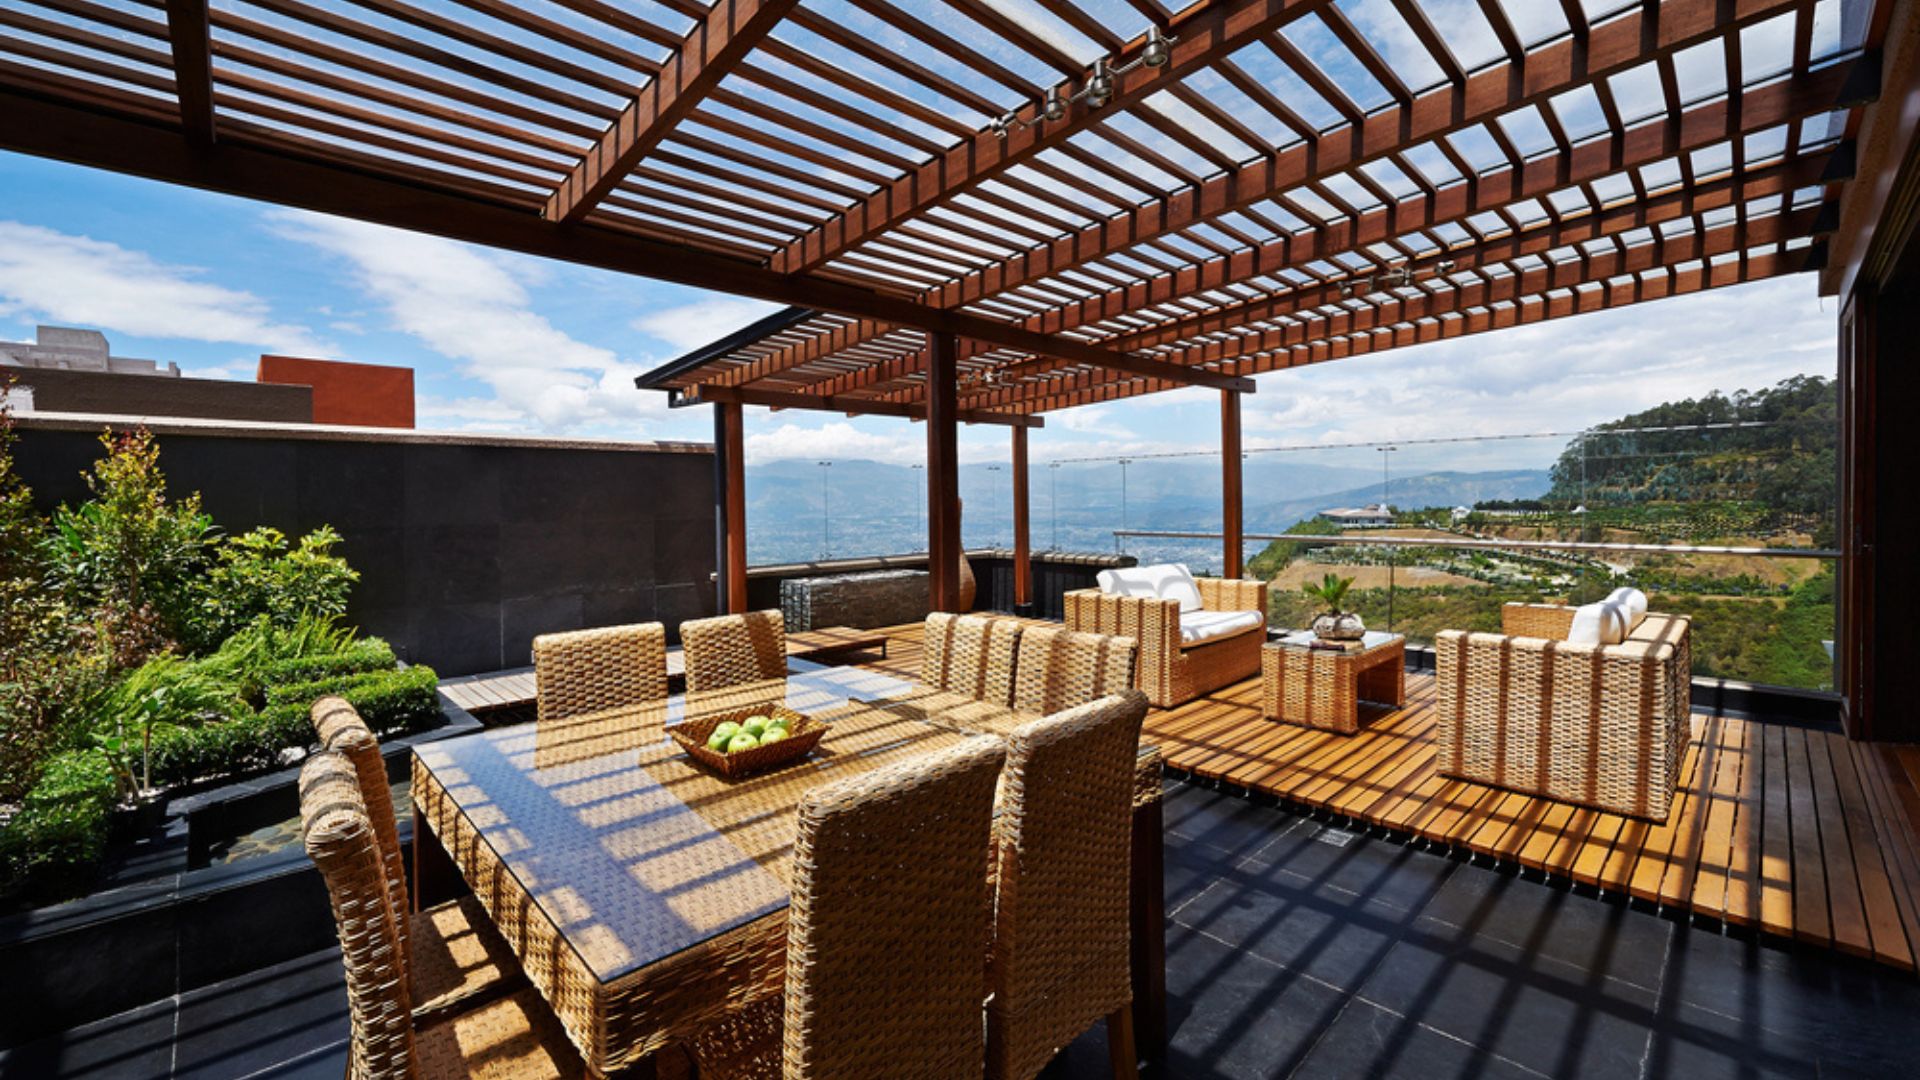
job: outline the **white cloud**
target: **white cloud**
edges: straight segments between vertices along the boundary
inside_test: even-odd
[[[660,419],[666,413],[665,395],[636,391],[631,379],[646,368],[626,362],[612,350],[575,339],[538,312],[527,286],[545,280],[549,270],[523,258],[512,258],[436,237],[303,212],[275,211],[267,218],[280,235],[318,248],[348,262],[363,290],[382,307],[394,327],[461,365],[461,373],[491,386],[497,398],[484,410],[469,402],[459,414],[422,410],[420,416],[494,428],[533,423],[544,430],[563,431],[606,421]]]
[[[708,343],[724,335],[748,325],[778,309],[779,305],[757,300],[731,297],[719,297],[655,311],[634,319],[631,324],[633,328],[660,340],[677,349],[688,350]]]
[[[269,304],[255,294],[206,282],[204,270],[161,263],[147,254],[110,243],[15,221],[0,221],[0,312],[14,317],[87,327],[144,337],[243,344],[273,352],[325,356],[337,348],[299,325],[274,321]]]
[[[812,428],[789,422],[771,430],[748,435],[742,443],[750,464],[786,459],[807,459],[871,460],[895,464],[911,464],[925,461],[925,442],[922,436],[882,434],[863,430],[846,421],[834,421]]]

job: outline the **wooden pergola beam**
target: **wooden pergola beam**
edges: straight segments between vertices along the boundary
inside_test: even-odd
[[[106,114],[7,86],[0,89],[0,148],[531,254],[708,289],[944,332],[1025,352],[1165,379],[1171,383],[1252,390],[1251,381],[1198,369],[1189,371],[968,313],[931,309],[915,301],[820,277],[782,275],[749,261],[608,228],[563,227],[543,220],[519,206],[487,197],[480,191],[460,192],[380,175],[394,166],[343,150],[330,150],[326,159],[274,129],[235,120],[223,125],[223,140],[209,147],[193,147],[163,125]]]
[[[1825,250],[1820,245],[1789,251],[1756,253],[1744,259],[1662,273],[1646,273],[1627,283],[1612,282],[1586,290],[1569,290],[1553,296],[1526,296],[1510,304],[1467,311],[1458,317],[1375,326],[1336,337],[1316,339],[1246,360],[1236,368],[1249,373],[1267,372],[1538,323],[1792,274],[1817,271],[1825,264]],[[1110,381],[1082,386],[1023,404],[1034,413],[1123,400],[1168,389],[1140,381]]]
[[[794,7],[798,0],[717,0],[659,71],[635,96],[547,199],[542,216],[555,223],[577,222],[609,194],[651,150],[670,134]]]
[[[1427,193],[1423,191],[1389,205],[1304,230],[1056,307],[1025,320],[1023,327],[1038,332],[1056,334],[1285,269],[1346,254],[1408,234],[1494,212],[1521,200],[1541,198],[1575,185],[1594,182],[1725,141],[1730,135],[1758,132],[1834,108],[1841,100],[1856,96],[1878,70],[1872,60],[1854,60],[1808,75],[1794,75],[1740,91],[1739,128],[1729,133],[1727,101],[1708,102],[1675,116],[1663,116],[1624,132],[1610,132],[1567,151],[1558,150]],[[1851,172],[1851,153],[1839,158],[1815,154],[1786,163],[1786,183],[1808,186],[1846,178]],[[847,331],[834,343],[841,349],[872,340],[864,327]],[[1054,359],[1022,366],[1031,370],[1051,370],[1065,365]],[[788,367],[830,354],[788,354]],[[854,378],[838,392],[882,382]],[[1757,169],[1753,177],[1773,176],[1773,169]]]
[[[866,398],[832,397],[777,391],[702,385],[677,394],[672,403],[676,406],[688,406],[708,403],[761,406],[776,409],[792,409],[839,412],[851,415],[875,415],[924,420],[928,417],[928,406]],[[963,408],[956,415],[959,422],[970,424],[992,424],[1025,428],[1044,427],[1042,418],[1015,413]]]
[[[1463,87],[1441,86],[1404,107],[1393,105],[1367,115],[1359,122],[1263,155],[1247,164],[957,278],[929,292],[923,299],[940,308],[958,307],[1065,271],[1306,185],[1325,180],[1404,149],[1492,121],[1522,106],[1534,105],[1802,5],[1806,0],[1670,0],[1656,6],[1636,6],[1593,28],[1583,48],[1571,38],[1554,39],[1515,61],[1500,62],[1474,73]],[[1688,114],[1726,135],[1726,112],[1707,118],[1697,110]],[[1790,81],[1800,85],[1825,85],[1832,68]],[[1846,104],[1844,78],[1824,100],[1830,108]],[[1572,156],[1585,159],[1600,153],[1594,140],[1574,147]],[[1530,159],[1522,170],[1537,171],[1539,159]]]
[[[211,146],[215,139],[214,94],[211,60],[212,50],[208,0],[167,0],[165,4],[175,86],[181,125],[189,140],[197,146]]]
[[[1176,39],[1167,64],[1157,68],[1142,66],[1117,79],[1113,100],[1096,111],[1081,101],[1070,105],[1061,119],[1017,128],[1003,136],[987,129],[915,169],[791,243],[773,256],[771,266],[785,274],[807,271],[880,234],[896,224],[1069,140],[1096,118],[1138,103],[1295,19],[1329,5],[1333,0],[1227,0],[1216,4],[1194,3],[1175,16],[1168,29]],[[1143,37],[1132,42],[1118,58],[1123,65],[1138,55],[1146,42]],[[1033,106],[1020,109],[1023,119],[1035,119]]]

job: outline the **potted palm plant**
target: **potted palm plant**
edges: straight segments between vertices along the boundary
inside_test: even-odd
[[[1359,640],[1365,635],[1365,625],[1356,613],[1343,611],[1341,606],[1354,580],[1350,577],[1341,577],[1329,571],[1319,583],[1308,582],[1301,585],[1302,591],[1325,606],[1326,610],[1313,619],[1311,628],[1315,636],[1323,640],[1344,642]]]

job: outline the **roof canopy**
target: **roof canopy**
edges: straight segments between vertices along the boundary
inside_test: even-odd
[[[639,380],[685,401],[726,400],[911,416],[922,411],[928,332],[959,335],[962,418],[1012,422],[1044,411],[1193,384],[1245,390],[1253,373],[1817,268],[1854,155],[1849,138],[1880,80],[1871,51],[1891,0],[1480,0],[1437,20],[1432,0],[1208,0],[1171,13],[1156,0],[664,0],[616,5],[598,0],[233,0],[11,0],[0,12],[0,146],[798,305]]]

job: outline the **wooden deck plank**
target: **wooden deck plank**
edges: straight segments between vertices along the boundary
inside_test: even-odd
[[[1686,819],[1677,824],[1665,871],[1657,886],[1657,901],[1664,905],[1685,904],[1694,887],[1700,866],[1709,846],[1715,801],[1731,787],[1731,780],[1725,777],[1727,749],[1726,727],[1731,722],[1722,717],[1708,717],[1696,726],[1692,741],[1701,743],[1702,757],[1688,801]],[[1712,855],[1712,865],[1718,868],[1724,881],[1724,851]]]
[[[1737,925],[1751,925],[1757,920],[1761,899],[1761,828],[1763,813],[1764,748],[1762,738],[1762,725],[1743,722],[1736,810],[1730,834],[1723,902],[1723,918]]]
[[[1789,874],[1793,885],[1794,905],[1791,929],[1794,936],[1826,944],[1832,941],[1832,922],[1828,907],[1827,886],[1819,830],[1819,816],[1810,761],[1807,753],[1805,732],[1798,729],[1784,731],[1789,796],[1791,868]]]
[[[1874,818],[1874,804],[1868,792],[1868,779],[1861,774],[1848,740],[1834,736],[1830,748],[1857,873],[1872,940],[1873,956],[1887,958],[1898,966],[1912,967],[1915,949],[1905,926],[1896,891],[1902,887],[1893,844],[1882,843]],[[1905,965],[1897,959],[1902,952],[1907,956]]]
[[[1912,961],[1920,967],[1920,835],[1899,798],[1898,789],[1908,785],[1896,761],[1890,761],[1871,745],[1855,743],[1850,747],[1869,802],[1873,809],[1873,821],[1878,849],[1886,855],[1894,899],[1904,928]]]
[[[1858,798],[1857,775],[1853,772],[1851,755],[1845,752],[1842,736],[1810,731],[1808,741],[1818,784],[1826,796],[1818,800],[1822,816],[1823,855],[1828,867],[1830,910],[1834,912],[1835,942],[1848,952],[1871,957],[1881,952],[1880,940],[1890,930],[1901,938],[1900,951],[1905,951],[1904,939],[1877,854],[1871,856],[1853,841],[1855,831],[1869,826],[1856,822],[1850,805]],[[1892,927],[1876,926],[1876,915],[1892,918]],[[1849,780],[1856,785],[1851,797],[1847,789]]]
[[[1791,778],[1787,765],[1787,738],[1791,729],[1767,725],[1763,735],[1763,757],[1760,902],[1757,910],[1760,924],[1765,932],[1786,937],[1794,937],[1796,898],[1791,821]]]
[[[1696,850],[1690,872],[1680,881],[1672,882],[1673,896],[1668,902],[1690,902],[1694,910],[1724,919],[1731,867],[1734,828],[1740,808],[1740,783],[1744,762],[1746,725],[1738,719],[1716,716],[1709,724],[1717,743],[1716,766],[1709,790],[1711,800],[1705,820],[1703,836]]]

